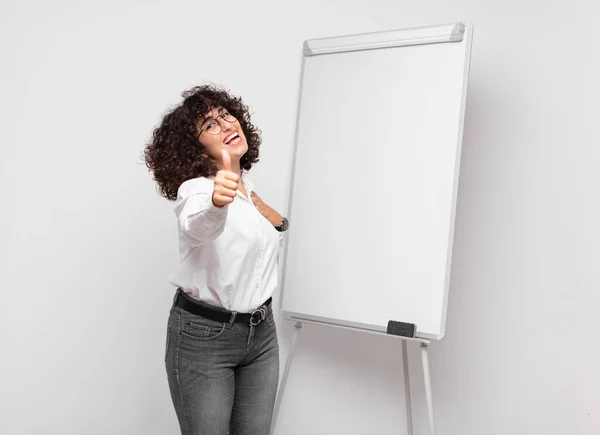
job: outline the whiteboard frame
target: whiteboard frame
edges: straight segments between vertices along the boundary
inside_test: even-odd
[[[295,127],[294,143],[287,215],[290,222],[290,228],[293,232],[293,219],[292,212],[297,150],[306,58],[315,55],[425,44],[465,42],[466,48],[461,96],[454,179],[452,196],[445,283],[440,334],[430,334],[417,331],[414,339],[431,340],[442,340],[446,331],[447,310],[454,240],[456,208],[458,191],[465,115],[472,42],[473,26],[469,21],[433,26],[419,27],[389,31],[358,34],[339,37],[313,39],[304,41]],[[285,320],[302,321],[318,324],[387,335],[387,327],[322,317],[295,312],[282,309],[285,295],[285,282],[287,263],[288,242],[284,248],[284,261],[280,286],[280,301],[279,306]]]
[[[304,42],[304,55],[307,56],[355,51],[403,46],[450,42],[460,42],[463,40],[466,26],[465,23],[456,23],[435,26],[411,28],[381,32],[367,33],[337,37],[312,39]]]

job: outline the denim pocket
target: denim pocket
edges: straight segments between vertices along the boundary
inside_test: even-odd
[[[222,323],[205,319],[199,320],[186,320],[184,325],[181,331],[181,335],[190,339],[203,341],[216,339],[224,335],[227,330],[227,323]]]

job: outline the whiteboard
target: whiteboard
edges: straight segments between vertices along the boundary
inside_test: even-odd
[[[462,135],[473,26],[465,22],[446,25],[305,41],[288,216],[290,223],[281,283],[281,303],[285,318],[385,332],[390,320],[416,324],[416,337],[441,340],[445,331]]]

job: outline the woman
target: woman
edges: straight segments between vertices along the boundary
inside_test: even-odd
[[[215,86],[199,86],[183,93],[183,102],[164,117],[145,150],[145,159],[163,196],[174,201],[179,233],[180,265],[168,278],[177,289],[168,319],[165,363],[171,395],[182,434],[223,435],[260,435],[269,433],[279,374],[279,350],[271,303],[271,298],[276,288],[278,252],[288,221],[260,199],[246,175],[258,158],[261,140],[258,129],[251,123],[248,107],[238,98]]]

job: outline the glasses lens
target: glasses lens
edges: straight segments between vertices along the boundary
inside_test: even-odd
[[[218,134],[220,131],[220,126],[218,122],[214,119],[207,119],[202,123],[201,127],[201,131],[205,131],[211,134]]]
[[[232,115],[228,112],[225,112],[221,115],[222,119],[223,119],[228,122],[234,122],[238,120]]]
[[[202,131],[206,131],[210,134],[215,135],[221,132],[221,126],[220,122],[215,119],[207,119],[202,125]],[[219,115],[219,119],[220,118],[230,123],[236,122],[238,120],[228,112],[225,111]]]
[[[218,134],[221,130],[221,126],[220,125],[216,120],[213,120],[208,123],[207,122],[207,127],[206,129],[209,134],[213,134],[214,135]]]

